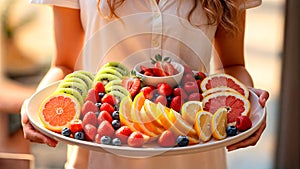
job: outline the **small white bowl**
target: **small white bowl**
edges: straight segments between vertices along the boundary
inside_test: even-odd
[[[177,74],[170,76],[157,77],[144,75],[145,74],[140,73],[141,71],[140,66],[142,65],[148,68],[152,68],[155,66],[150,62],[152,61],[143,61],[145,62],[141,62],[136,65],[135,64],[134,71],[135,71],[137,76],[140,77],[142,77],[142,83],[145,85],[149,85],[156,86],[160,83],[167,83],[173,88],[179,84],[180,83],[183,76],[184,71],[184,67],[180,64],[176,62],[171,62],[171,63],[178,72]]]

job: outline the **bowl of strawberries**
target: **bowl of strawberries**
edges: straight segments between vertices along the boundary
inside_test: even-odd
[[[146,85],[156,86],[160,83],[165,82],[163,83],[167,83],[172,87],[174,87],[178,85],[183,77],[184,69],[183,65],[180,64],[176,62],[170,61],[172,60],[168,57],[163,58],[163,57],[159,54],[155,56],[155,59],[151,58],[151,60],[141,62],[136,65],[135,64],[134,70],[137,76],[141,78],[143,84]]]

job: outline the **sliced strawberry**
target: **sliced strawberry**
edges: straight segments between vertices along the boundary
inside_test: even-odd
[[[178,72],[170,62],[163,62],[162,66],[164,71],[165,72],[169,75],[174,75],[178,73]]]
[[[158,144],[162,147],[172,147],[176,145],[176,138],[175,136],[171,131],[167,130],[165,131],[164,131],[161,135],[158,140]]]
[[[162,68],[157,68],[160,66],[157,66],[151,70],[153,70],[153,75],[159,77],[167,76],[169,75],[165,72],[164,71]]]
[[[139,78],[135,77],[127,77],[123,79],[121,83],[122,86],[126,88],[129,92],[132,98],[134,98],[134,97],[139,91],[141,87],[141,82]]]
[[[172,88],[169,84],[165,83],[161,83],[157,85],[158,93],[162,95],[169,96],[172,92]]]
[[[117,131],[116,129],[115,136],[116,137],[120,139],[122,143],[127,143],[128,138],[132,133],[131,129],[127,126],[124,126],[120,127]]]
[[[144,144],[144,138],[142,134],[143,133],[141,133],[137,131],[136,131],[132,133],[129,137],[127,141],[127,144],[132,147],[142,147]]]
[[[94,140],[97,133],[97,129],[94,125],[88,124],[84,126],[83,130],[85,134],[85,139],[89,141],[93,141]]]
[[[90,124],[96,127],[97,127],[98,123],[97,117],[95,113],[90,111],[91,112],[87,112],[84,116],[82,120],[82,123],[83,127],[88,124]]]

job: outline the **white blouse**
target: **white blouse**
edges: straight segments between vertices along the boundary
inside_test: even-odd
[[[63,7],[78,9],[80,10],[82,25],[85,32],[85,45],[81,55],[77,63],[78,68],[96,72],[100,66],[109,61],[116,61],[121,62],[130,67],[141,61],[148,59],[156,54],[160,54],[163,56],[169,56],[174,60],[188,65],[193,69],[209,72],[210,68],[210,64],[213,48],[212,44],[217,26],[215,25],[207,25],[207,19],[200,3],[191,17],[191,24],[187,19],[187,15],[192,5],[193,0],[184,0],[180,5],[178,0],[160,0],[158,4],[155,0],[127,0],[115,11],[120,19],[108,19],[110,12],[105,0],[101,0],[100,7],[101,13],[98,12],[97,5],[97,0],[30,0],[31,3],[57,5]],[[137,159],[125,158],[113,154],[90,151],[89,162],[89,168],[119,169],[180,169],[184,168],[195,169],[222,169],[226,168],[226,155],[224,147],[210,151],[202,153],[179,155],[181,156],[156,157]],[[245,3],[241,3],[240,8],[248,8],[257,6],[261,4],[261,0],[245,0]],[[73,162],[68,162],[70,167]]]

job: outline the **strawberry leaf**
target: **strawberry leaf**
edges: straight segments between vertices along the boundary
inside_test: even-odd
[[[162,56],[159,54],[155,55],[156,62],[157,61],[162,61]]]

